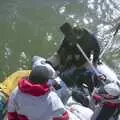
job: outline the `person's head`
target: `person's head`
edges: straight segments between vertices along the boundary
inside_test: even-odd
[[[56,77],[56,73],[52,66],[49,64],[45,62],[37,64],[33,64],[32,69],[32,70],[29,76],[29,80],[33,83],[43,83],[48,81],[48,79],[54,79]]]
[[[110,95],[114,97],[120,96],[120,83],[118,82],[113,82],[106,84],[104,87],[105,91]]]

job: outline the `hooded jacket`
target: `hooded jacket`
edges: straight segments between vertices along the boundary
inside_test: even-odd
[[[50,91],[48,86],[47,83],[39,84],[34,84],[29,81],[25,79],[22,79],[18,84],[18,86],[13,92],[9,99],[8,106],[8,120],[68,120],[68,114],[65,109],[63,104],[60,99],[54,91]]]
[[[65,68],[66,69],[72,66],[77,65],[81,66],[81,65],[85,64],[86,60],[83,55],[78,49],[76,46],[76,43],[78,43],[83,50],[89,59],[91,55],[92,52],[93,54],[93,63],[95,64],[99,61],[100,49],[99,43],[96,37],[87,30],[83,28],[82,29],[80,28],[74,27],[76,28],[70,28],[71,30],[71,32],[66,34],[62,31],[65,35],[64,39],[63,40],[61,43],[59,48],[57,52],[60,58],[60,64],[62,64]],[[66,32],[68,32],[67,29]]]

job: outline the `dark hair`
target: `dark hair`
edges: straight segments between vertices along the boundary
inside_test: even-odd
[[[44,76],[35,74],[31,71],[30,75],[29,76],[29,81],[30,81],[35,84],[40,83],[38,84],[43,83],[48,80],[48,78]]]

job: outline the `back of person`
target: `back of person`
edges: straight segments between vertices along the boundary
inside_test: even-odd
[[[56,114],[55,111],[59,109],[59,110],[64,110],[64,107],[56,93],[52,91],[48,93],[44,94],[46,95],[39,96],[25,95],[27,94],[23,93],[17,88],[16,90],[15,88],[14,94],[15,92],[15,97],[14,95],[11,99],[13,98],[16,102],[17,111],[20,115],[19,118],[22,115],[24,115],[25,120],[40,120],[38,119],[45,120],[53,120],[52,117]],[[10,109],[7,110],[9,111]],[[10,104],[8,105],[10,106]],[[63,111],[59,111],[61,112]],[[11,107],[8,107],[9,108]]]
[[[8,120],[68,120],[68,115],[65,109],[63,104],[57,94],[53,91],[51,91],[47,83],[48,81],[48,79],[52,79],[55,78],[55,72],[53,68],[48,64],[44,62],[45,63],[41,63],[36,66],[33,66],[32,70],[29,76],[29,78],[24,78],[19,81],[18,86],[14,91],[10,97],[9,99],[8,106]]]

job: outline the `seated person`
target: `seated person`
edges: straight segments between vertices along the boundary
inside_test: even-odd
[[[49,86],[53,86],[55,88],[53,88],[57,94],[61,99],[64,104],[66,103],[70,95],[69,88],[68,87],[62,79],[58,76],[56,75],[58,74],[55,74],[56,78],[54,79],[50,79],[48,80],[48,84]],[[32,67],[38,66],[42,64],[40,63],[47,63],[46,59],[43,58],[38,56],[34,56],[32,60]]]
[[[108,120],[112,117],[115,117],[115,120],[117,120],[118,115],[119,113],[118,114],[120,107],[120,83],[118,82],[111,82],[107,84],[105,84],[105,85],[98,88],[94,89],[92,96],[92,98],[93,96],[92,101],[94,101],[95,105],[95,111],[93,115],[91,120]]]
[[[12,93],[9,99],[8,104],[8,120],[32,120],[40,119],[43,120],[67,120],[69,119],[68,114],[65,109],[63,104],[58,96],[55,92],[50,90],[50,88],[47,83],[48,81],[48,79],[53,79],[57,76],[54,75],[56,74],[53,68],[48,64],[44,62],[40,64],[36,66],[36,65],[33,66],[29,76],[28,78],[24,78],[19,81],[18,86]]]

